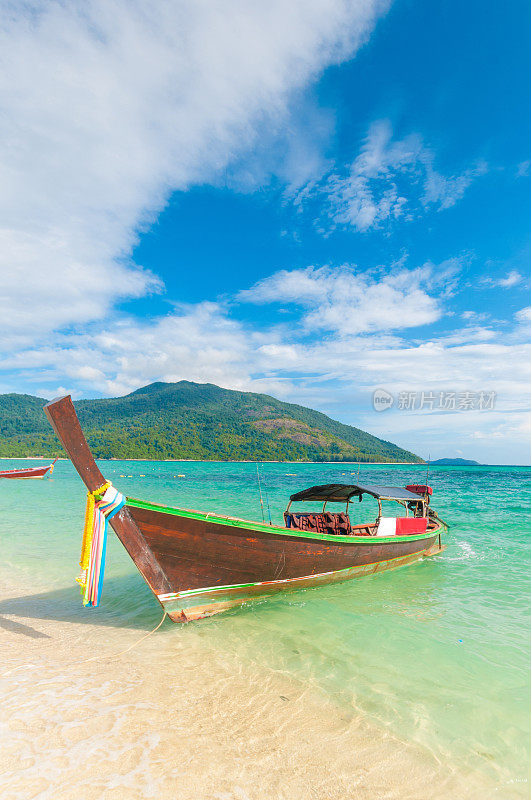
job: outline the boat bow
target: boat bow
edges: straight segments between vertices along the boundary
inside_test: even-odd
[[[79,475],[90,493],[94,492],[106,482],[104,477],[96,463],[82,430],[70,395],[53,400],[44,407],[44,411]],[[162,567],[150,549],[142,533],[132,518],[126,505],[108,521],[111,526],[133,560],[138,569],[152,590],[157,596],[161,593],[171,591],[171,586]]]

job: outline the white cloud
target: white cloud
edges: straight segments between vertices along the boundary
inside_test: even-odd
[[[439,337],[438,341],[443,342],[448,345],[477,343],[497,339],[497,333],[494,329],[479,325],[468,325],[464,327],[456,329],[450,333],[447,333]]]
[[[505,288],[511,288],[517,285],[522,282],[523,276],[516,270],[511,270],[505,278],[499,280],[497,283],[500,287]]]
[[[522,283],[524,279],[521,273],[514,269],[509,271],[505,277],[501,278],[495,278],[488,276],[482,278],[481,283],[491,287],[512,288]]]
[[[381,227],[385,221],[400,218],[410,219],[432,205],[440,211],[453,206],[463,195],[475,178],[486,171],[485,164],[479,164],[455,176],[445,176],[434,168],[434,155],[417,134],[412,134],[400,140],[393,139],[391,124],[388,120],[379,120],[371,126],[359,154],[350,166],[347,174],[334,172],[318,183],[311,183],[297,195],[296,203],[301,206],[315,198],[325,199],[326,205],[325,211],[319,222],[325,233],[328,226],[337,227],[351,226],[360,231]]]
[[[485,312],[479,312],[472,310],[468,310],[461,314],[462,318],[471,322],[475,322],[477,323],[485,321],[489,316],[489,314]]]
[[[22,349],[4,358],[2,365],[4,370],[13,370],[22,376],[31,375],[35,392],[39,392],[36,382],[40,380],[45,386],[67,379],[75,386],[84,386],[87,392],[111,395],[121,395],[155,380],[176,381],[184,378],[200,382],[212,382],[239,389],[250,384],[249,370],[252,366],[255,335],[228,316],[223,306],[207,302],[188,307],[184,306],[168,316],[142,321],[132,318],[122,318],[116,321],[90,326],[82,333],[53,334],[48,341],[37,348]],[[259,336],[259,345],[266,341],[266,336]]]
[[[517,177],[525,177],[530,174],[531,164],[531,160],[526,160],[518,164],[517,169]]]
[[[515,315],[516,319],[520,322],[526,323],[527,322],[531,322],[531,306],[529,306],[519,310]]]
[[[421,297],[429,313],[440,314],[445,286],[430,279],[430,270],[437,276],[438,269],[403,270],[393,277],[326,267],[280,273],[247,291],[247,300],[275,304],[281,299],[300,309],[300,315],[284,315],[280,325],[275,315],[271,326],[238,319],[239,305],[232,300],[178,307],[169,315],[141,322],[131,317],[87,326],[84,333],[53,334],[38,349],[29,347],[5,356],[2,367],[15,373],[27,392],[48,396],[55,395],[59,383],[84,395],[98,393],[117,396],[156,380],[211,382],[230,388],[270,393],[286,400],[320,408],[329,414],[424,455],[448,455],[448,449],[466,445],[466,456],[480,460],[519,463],[528,461],[531,427],[528,410],[531,406],[531,347],[528,337],[470,325],[449,332],[428,334],[420,341],[407,337],[409,318],[418,306],[416,283],[434,286],[433,296]],[[384,387],[396,395],[400,392],[496,392],[495,411],[472,412],[400,411],[374,414],[370,399],[376,387]],[[385,311],[383,323],[369,315],[347,329],[349,315],[363,315],[362,299],[367,296]],[[326,335],[312,335],[322,308],[325,318]],[[531,309],[523,309],[526,319],[531,318]],[[501,432],[501,436],[490,437],[491,431]]]
[[[367,36],[384,3],[379,0],[307,0],[255,2],[228,0],[222,3],[187,0],[132,0],[14,3],[4,0],[0,36],[0,272],[1,328],[6,335],[38,333],[105,316],[116,300],[141,295],[161,288],[156,277],[127,261],[139,231],[153,220],[172,190],[185,189],[195,183],[213,179],[259,137],[288,129],[291,99],[327,66],[350,56]]]
[[[459,261],[409,271],[397,263],[391,275],[318,267],[279,273],[241,294],[238,300],[278,302],[287,299],[298,308],[303,324],[286,314],[282,324],[264,330],[236,319],[236,304],[200,303],[145,322],[110,313],[116,301],[162,290],[160,279],[129,259],[139,233],[153,221],[171,193],[205,181],[214,181],[233,164],[241,182],[267,179],[267,165],[241,161],[245,153],[297,126],[290,110],[302,91],[326,67],[353,54],[385,6],[378,0],[325,0],[197,2],[193,0],[99,0],[14,4],[5,0],[0,31],[0,281],[2,368],[13,373],[29,392],[48,394],[60,386],[81,394],[121,394],[153,380],[211,381],[228,387],[258,390],[339,412],[342,418],[361,425],[360,406],[380,382],[393,388],[454,387],[496,389],[506,405],[523,407],[529,396],[531,352],[525,343],[501,343],[488,328],[470,327],[422,344],[404,338],[409,326],[435,322],[443,313],[443,300],[452,294]],[[424,207],[447,208],[461,196],[482,166],[446,178],[435,171],[433,154],[416,135],[396,140],[384,123],[373,127],[348,176],[333,173],[299,198],[328,190],[332,223],[366,230],[390,219],[419,214]],[[299,130],[301,148],[293,147],[284,178],[296,183],[316,167],[311,137]],[[388,423],[406,447],[404,417]],[[519,322],[530,321],[531,311],[523,308],[516,316]],[[313,329],[327,332],[320,342],[311,337]],[[414,418],[410,429],[425,425],[424,418]],[[365,427],[382,425],[371,416]],[[514,437],[527,431],[523,420]]]
[[[477,430],[470,434],[470,439],[477,439],[481,440],[488,439],[503,439],[504,435],[501,430]]]
[[[474,459],[482,463],[499,464],[529,464],[529,448],[531,444],[531,416],[528,412],[512,413],[509,418],[507,412],[499,413],[495,411],[481,412],[466,411],[459,414],[432,414],[418,415],[407,412],[398,412],[381,420],[382,414],[364,414],[359,420],[360,427],[389,440],[398,442],[427,458],[430,454],[432,459],[447,456],[454,457],[459,453],[462,457]]]
[[[273,302],[303,308],[302,323],[306,331],[333,331],[341,337],[376,331],[387,331],[423,325],[433,322],[440,317],[441,311],[438,303],[421,285],[426,283],[429,270],[400,270],[379,278],[369,272],[358,271],[353,268],[308,267],[300,270],[280,271],[261,281],[250,289],[238,293],[240,301],[262,304]]]

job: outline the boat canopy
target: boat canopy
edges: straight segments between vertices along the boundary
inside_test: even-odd
[[[384,486],[373,484],[360,485],[344,484],[327,484],[314,486],[294,494],[290,498],[290,502],[297,501],[312,501],[345,502],[354,497],[360,497],[364,494],[368,494],[376,498],[381,499],[415,502],[422,503],[422,497],[409,491],[405,488]]]

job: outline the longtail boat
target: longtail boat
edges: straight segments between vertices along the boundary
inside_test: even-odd
[[[96,502],[114,508],[109,522],[157,599],[174,622],[185,622],[213,615],[276,592],[325,585],[408,564],[442,552],[441,534],[445,525],[430,506],[431,486],[411,485],[405,488],[364,485],[331,484],[311,487],[292,495],[284,516],[284,526],[244,520],[218,514],[164,506],[120,495],[108,484],[97,466],[81,429],[70,396],[52,400],[44,410],[73,464]],[[379,514],[373,523],[350,524],[349,503],[362,500],[365,495],[377,498]],[[324,505],[319,513],[295,513],[290,506],[299,501],[316,501]],[[383,516],[382,501],[397,501],[405,516]],[[329,503],[345,503],[345,512],[333,513],[326,509]]]
[[[36,467],[20,468],[0,471],[0,478],[13,479],[43,479],[47,474],[52,475],[57,458],[50,464]]]

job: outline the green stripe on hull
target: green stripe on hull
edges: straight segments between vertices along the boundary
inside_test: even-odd
[[[425,555],[423,550],[415,553],[386,560],[325,573],[282,580],[244,584],[238,584],[215,587],[210,587],[158,595],[159,600],[168,614],[173,620],[182,622],[195,620],[216,614],[250,601],[263,598],[275,593],[315,587],[342,582],[366,575],[407,565],[419,560]]]
[[[233,527],[265,533],[272,535],[279,535],[316,540],[330,541],[336,543],[374,545],[399,541],[415,541],[433,537],[438,531],[429,531],[425,533],[408,536],[393,536],[389,537],[367,536],[346,536],[323,534],[278,526],[209,513],[160,505],[128,497],[127,506],[178,516],[189,519],[199,520],[229,527]]]

